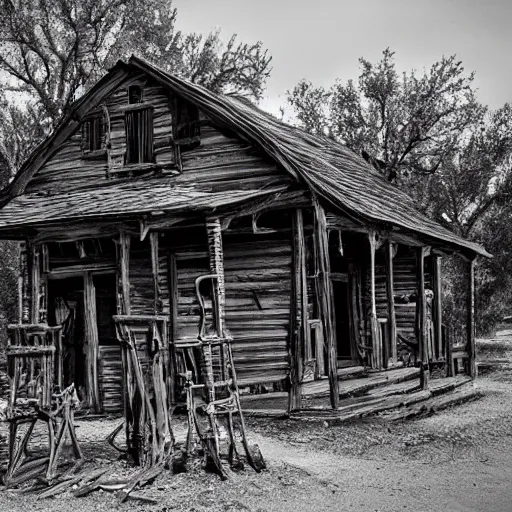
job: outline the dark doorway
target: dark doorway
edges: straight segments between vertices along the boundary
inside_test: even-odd
[[[335,311],[335,318],[338,360],[352,360],[350,337],[349,314],[348,287],[348,283],[344,281],[333,280],[332,283]]]
[[[71,277],[66,279],[49,280],[48,288],[49,310],[49,325],[62,325],[62,338],[64,381],[64,385],[67,386],[74,382],[79,394],[83,396],[85,388],[85,376],[84,372],[85,356],[83,351],[84,339],[84,308],[83,277]]]
[[[119,345],[116,335],[113,316],[117,314],[116,293],[116,279],[115,274],[104,274],[93,276],[94,287],[96,291],[96,303],[97,323],[99,346],[106,346]]]

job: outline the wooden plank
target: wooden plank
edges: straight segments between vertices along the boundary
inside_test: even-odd
[[[324,335],[324,340],[326,344],[329,385],[330,389],[330,399],[332,408],[337,409],[339,402],[339,392],[337,374],[337,347],[334,323],[334,309],[332,288],[332,284],[330,278],[330,267],[328,243],[327,225],[324,208],[319,204],[318,200],[315,196],[313,200],[315,216],[315,227],[317,268],[317,297],[319,308],[319,315],[323,325]]]
[[[393,363],[397,363],[397,350],[396,327],[396,318],[394,298],[394,276],[393,271],[394,246],[391,241],[387,241],[385,250],[386,270],[386,283],[387,307],[389,323],[390,349],[390,354],[387,354]],[[385,362],[387,367],[388,356]]]
[[[468,355],[468,373],[471,378],[476,378],[476,366],[475,362],[476,354],[475,318],[475,259],[471,259],[468,264],[468,284],[467,307],[467,344],[466,351]]]
[[[425,260],[425,256],[430,249],[427,247],[419,247],[417,250],[417,308],[416,327],[419,350],[419,358],[421,366],[421,381],[423,390],[428,389],[429,373],[429,360],[427,340],[427,309],[425,293],[425,274],[424,270]]]

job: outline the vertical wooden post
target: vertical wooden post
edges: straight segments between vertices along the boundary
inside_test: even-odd
[[[225,283],[223,257],[222,230],[220,219],[217,217],[207,219],[206,223],[208,239],[208,246],[210,265],[210,272],[219,276],[214,284],[214,300],[217,300],[217,314],[216,323],[218,335],[222,337],[225,333]]]
[[[31,277],[30,281],[31,285],[31,309],[30,322],[34,324],[39,323],[40,288],[40,247],[37,245],[30,245],[30,256],[31,262],[30,267],[31,273]]]
[[[328,245],[328,238],[326,217],[324,210],[315,197],[313,200],[315,211],[315,233],[317,244],[317,271],[318,275],[317,282],[317,290],[319,305],[319,315],[323,325],[324,337],[327,350],[328,375],[330,387],[330,401],[333,409],[337,409],[339,404],[339,393],[337,373],[337,346],[334,325],[334,310],[332,286],[330,275],[330,265]]]
[[[393,268],[394,248],[392,241],[388,241],[386,245],[385,255],[386,265],[386,280],[387,302],[389,325],[389,332],[390,354],[387,354],[390,356],[393,363],[397,362],[396,312],[395,310],[394,295],[394,272]]]
[[[422,389],[428,389],[429,379],[429,360],[427,334],[427,307],[425,293],[425,275],[424,271],[425,259],[425,255],[429,252],[429,247],[419,247],[417,250],[417,304],[416,330],[418,342],[419,356],[421,367],[420,381]]]
[[[292,291],[289,353],[290,359],[290,385],[288,411],[300,409],[301,405],[301,390],[303,357],[304,337],[308,328],[307,299],[306,253],[303,218],[303,213],[301,209],[296,209],[293,218],[293,264]]]
[[[370,317],[371,334],[372,344],[372,368],[380,368],[382,365],[382,340],[380,334],[380,328],[378,324],[376,304],[375,275],[375,255],[377,248],[377,236],[375,230],[370,230],[368,236],[370,247]]]
[[[151,257],[152,273],[154,289],[154,314],[156,315],[161,312],[161,306],[160,289],[158,281],[159,267],[159,236],[158,232],[150,232]]]
[[[48,284],[49,262],[49,255],[48,248],[47,244],[41,244],[40,249],[41,268],[40,281],[39,315],[39,321],[42,323],[47,323],[48,319]]]
[[[98,361],[99,345],[97,319],[96,300],[96,292],[92,275],[89,271],[84,274],[84,279],[85,341],[84,346],[85,350],[88,398],[89,405],[96,412],[100,412],[101,408],[98,375]]]
[[[434,329],[436,356],[437,359],[443,359],[447,362],[447,352],[443,342],[442,317],[442,294],[441,269],[442,257],[437,254],[433,254],[432,259],[432,277],[434,297],[433,298],[433,313]]]
[[[129,315],[131,311],[130,304],[130,286],[129,273],[130,251],[130,235],[123,231],[121,231],[119,235],[118,260],[117,265],[118,293],[118,314]]]
[[[168,257],[168,277],[170,300],[170,318],[171,322],[170,333],[171,344],[170,342],[171,386],[169,393],[172,406],[176,404],[176,396],[177,378],[178,372],[177,368],[176,349],[175,343],[177,338],[178,316],[178,275],[176,257],[174,253],[169,252]]]
[[[469,261],[468,268],[468,283],[467,306],[467,346],[466,350],[468,354],[468,373],[472,379],[476,377],[476,350],[475,327],[475,259],[474,257]]]

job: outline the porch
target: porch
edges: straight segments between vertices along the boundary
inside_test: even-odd
[[[245,416],[259,418],[283,418],[311,420],[324,420],[330,422],[341,422],[353,420],[389,411],[396,415],[414,415],[413,408],[419,404],[431,405],[433,410],[443,404],[448,405],[470,399],[476,393],[470,385],[472,378],[463,374],[450,377],[432,379],[427,390],[422,389],[421,368],[400,368],[389,370],[369,370],[362,367],[354,367],[347,371],[338,371],[339,404],[336,410],[331,408],[329,398],[329,385],[327,379],[320,381],[313,381],[303,386],[300,409],[288,412],[288,392],[278,392],[256,395],[241,395],[241,401]]]

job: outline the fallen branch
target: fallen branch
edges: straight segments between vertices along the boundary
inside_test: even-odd
[[[124,503],[130,494],[137,486],[141,487],[154,480],[161,474],[164,469],[164,463],[161,463],[139,472],[131,479],[126,487],[118,493],[118,499],[119,503]]]

